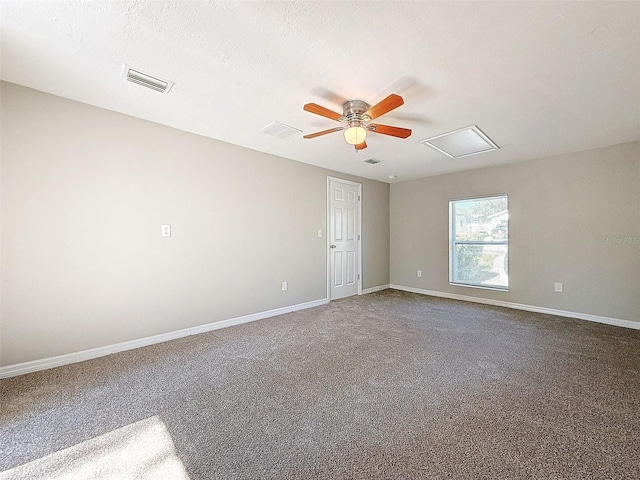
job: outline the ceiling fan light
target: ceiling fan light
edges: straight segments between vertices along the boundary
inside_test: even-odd
[[[352,126],[344,130],[344,136],[347,143],[351,145],[358,145],[364,142],[366,137],[366,129],[361,126]]]

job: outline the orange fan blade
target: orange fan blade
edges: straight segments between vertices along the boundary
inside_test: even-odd
[[[368,126],[368,130],[373,131],[371,132],[402,138],[406,138],[410,136],[412,132],[410,129],[398,127],[376,124],[371,124]]]
[[[309,103],[304,105],[303,110],[313,113],[338,121],[342,118],[341,114],[334,112],[326,108],[321,106],[314,103]]]
[[[372,119],[374,119],[385,114],[394,109],[404,104],[404,102],[401,96],[395,94],[391,94],[383,100],[377,104],[367,110],[364,115],[368,115]]]
[[[364,149],[368,147],[367,146],[366,141],[363,141],[362,143],[355,145],[355,149],[359,151]]]
[[[345,127],[336,127],[330,129],[303,136],[303,138],[308,139],[314,138],[320,136],[331,133],[340,131],[345,129]]]

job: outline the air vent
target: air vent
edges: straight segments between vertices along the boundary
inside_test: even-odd
[[[372,158],[370,158],[363,161],[366,163],[373,164],[371,165],[377,164],[381,162],[381,160],[377,160]]]
[[[165,94],[169,92],[173,86],[174,83],[132,68],[125,64],[123,68],[122,77],[123,78],[128,81]]]
[[[302,131],[279,122],[275,121],[258,131],[261,133],[263,133],[282,139],[287,139],[298,134],[302,133]]]
[[[464,128],[419,141],[425,145],[429,146],[452,158],[458,158],[477,154],[495,150],[499,148],[490,138],[475,125]]]

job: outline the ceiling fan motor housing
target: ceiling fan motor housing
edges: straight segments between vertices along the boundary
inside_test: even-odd
[[[369,116],[364,114],[371,106],[365,102],[361,100],[351,100],[343,103],[343,116],[345,121],[351,125],[355,122],[359,124],[363,122],[367,122],[371,120]]]

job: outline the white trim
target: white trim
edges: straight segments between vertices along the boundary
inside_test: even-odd
[[[504,307],[515,309],[579,319],[600,323],[628,328],[635,329],[640,329],[640,322],[596,315],[560,310],[544,307],[534,306],[503,301],[450,293],[422,289],[391,284],[389,288],[415,293],[458,300]]]
[[[363,289],[361,294],[368,294],[388,289],[390,288],[390,284],[385,284],[387,285],[382,285],[365,289]]]
[[[331,211],[330,207],[331,197],[330,193],[331,181],[334,181],[358,187],[358,222],[357,226],[358,230],[358,257],[357,261],[358,267],[358,295],[362,295],[362,281],[363,277],[362,258],[362,184],[357,182],[352,181],[336,177],[327,176],[326,217],[326,248],[327,270],[326,268],[327,298],[331,302],[331,259],[330,244],[331,240],[330,235],[330,225]]]
[[[486,290],[504,292],[509,292],[509,288],[493,286],[489,285],[469,284],[458,283],[454,282],[449,282],[449,285],[457,287],[470,288]]]
[[[227,327],[255,321],[287,313],[328,304],[328,298],[317,300],[233,318],[161,334],[77,352],[6,366],[0,368],[0,379],[29,373],[92,359],[119,352],[151,345]]]

